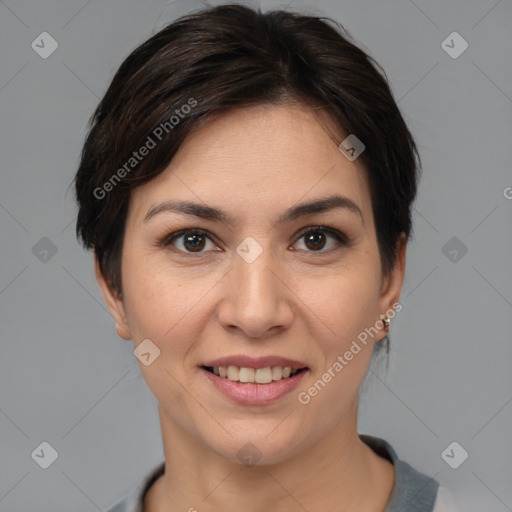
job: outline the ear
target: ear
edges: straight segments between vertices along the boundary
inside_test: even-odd
[[[93,254],[95,269],[95,275],[103,296],[105,302],[114,320],[117,332],[120,337],[126,340],[131,339],[131,335],[126,318],[124,304],[122,300],[111,288],[100,269],[99,263],[95,253]]]
[[[405,233],[401,233],[395,248],[395,264],[393,269],[382,279],[379,306],[382,318],[386,315],[386,311],[390,310],[394,310],[393,306],[399,302],[400,295],[405,274],[406,256],[406,249],[407,241]],[[383,330],[384,335],[380,339],[384,338],[387,332]]]

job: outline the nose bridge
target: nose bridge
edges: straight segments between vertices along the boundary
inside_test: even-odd
[[[275,292],[273,280],[275,279],[273,274],[270,270],[271,260],[271,256],[267,250],[252,262],[248,262],[242,258],[239,258],[235,265],[236,280],[244,290],[236,288],[242,295],[246,295],[250,299],[259,300],[266,297],[266,304],[274,299]]]
[[[239,301],[248,308],[254,307],[261,310],[266,309],[270,310],[277,298],[276,296],[277,290],[274,282],[275,278],[273,274],[269,269],[273,262],[273,257],[268,243],[263,246],[252,238],[248,237],[238,246],[234,266],[235,278],[237,283],[236,292]]]
[[[275,257],[268,243],[258,242],[249,236],[237,247],[228,287],[224,296],[224,304],[221,310],[221,320],[224,325],[236,326],[245,332],[247,336],[256,337],[263,336],[269,329],[286,326],[290,323],[292,316],[287,289],[282,282],[274,275],[276,264]]]

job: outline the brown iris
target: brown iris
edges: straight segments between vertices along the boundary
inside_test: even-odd
[[[205,244],[205,236],[200,234],[190,234],[184,236],[184,244],[185,248],[191,252],[200,252],[204,248]]]
[[[326,241],[326,237],[324,232],[318,231],[314,231],[305,235],[306,245],[309,249],[313,250],[317,250],[322,249],[325,245]]]

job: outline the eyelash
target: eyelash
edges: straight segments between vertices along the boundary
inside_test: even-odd
[[[309,250],[305,251],[314,254],[326,254],[343,246],[349,246],[349,241],[346,235],[335,228],[325,225],[320,226],[314,226],[305,228],[298,234],[294,244],[304,237],[309,234],[321,232],[325,234],[329,235],[335,239],[338,246],[331,249],[325,250],[323,248],[317,251]],[[188,228],[186,229],[180,230],[165,236],[158,245],[166,247],[172,245],[174,241],[186,235],[195,235],[204,236],[214,243],[208,231],[198,228]],[[202,251],[196,252],[188,251],[184,251],[180,249],[176,249],[176,250],[189,256],[201,255],[209,251]]]

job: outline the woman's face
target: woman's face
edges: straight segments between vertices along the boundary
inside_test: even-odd
[[[140,370],[160,405],[161,421],[197,441],[198,445],[233,461],[249,442],[258,448],[264,463],[275,463],[295,456],[343,425],[355,428],[358,389],[368,367],[374,343],[384,337],[381,318],[398,299],[404,271],[404,243],[394,271],[383,280],[367,180],[360,160],[349,161],[326,131],[327,118],[307,107],[262,105],[234,111],[209,121],[188,138],[165,171],[131,193],[122,258],[123,301],[113,296],[99,273],[98,278],[120,334],[145,347]],[[233,382],[204,368],[213,364],[249,368],[238,373],[236,367],[228,374],[249,381],[255,377],[262,382],[279,377],[279,367],[305,368],[292,378],[263,383]]]

